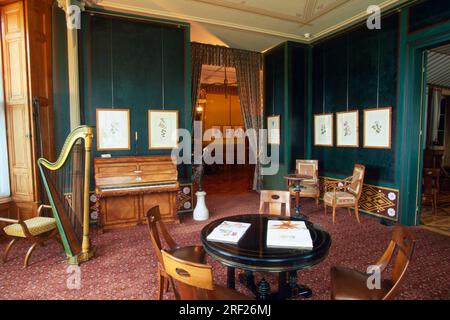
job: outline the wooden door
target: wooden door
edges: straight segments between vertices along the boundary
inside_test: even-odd
[[[26,21],[28,37],[30,92],[31,103],[38,107],[38,110],[34,110],[34,105],[31,106],[33,112],[38,111],[40,121],[37,125],[32,120],[33,131],[36,138],[40,135],[40,145],[34,145],[34,149],[41,152],[42,156],[52,161],[56,160],[55,158],[54,129],[53,106],[52,60],[52,41],[51,20],[52,0],[30,0],[26,2]],[[40,182],[38,174],[36,172],[36,179]],[[37,138],[32,141],[37,143]]]
[[[5,94],[5,106],[6,112],[11,188],[11,194],[14,202],[34,202],[35,198],[33,176],[30,110],[28,91],[27,66],[26,39],[24,9],[22,2],[16,2],[2,7],[1,12],[2,36],[2,41],[4,72],[3,71]]]

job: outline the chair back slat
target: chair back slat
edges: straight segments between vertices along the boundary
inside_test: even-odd
[[[263,190],[261,189],[260,198],[260,206],[259,213],[262,214],[264,213],[264,208],[267,204],[269,208],[269,214],[274,215],[283,215],[283,211],[282,208],[284,204],[285,210],[285,216],[291,216],[290,209],[290,192],[288,191]]]
[[[391,299],[397,295],[400,285],[404,277],[404,275],[408,267],[414,251],[415,245],[415,239],[411,232],[407,228],[400,226],[396,226],[394,229],[391,244],[394,244],[395,248],[392,251],[392,245],[389,246],[388,250],[391,249],[391,257],[395,256],[394,264],[393,264],[391,281],[392,283],[392,288],[383,299]]]
[[[174,280],[177,282],[177,286],[173,286],[176,291],[176,295],[177,299],[186,300],[200,300],[205,298],[214,299],[214,288],[212,268],[210,265],[195,263],[182,260],[175,257],[165,250],[161,250],[166,273]]]
[[[177,246],[176,242],[173,239],[168,232],[161,218],[159,206],[154,206],[148,210],[146,215],[147,219],[150,237],[154,250],[158,258],[160,264],[163,265],[163,261],[161,251],[163,249],[161,241],[160,234],[161,234],[164,240],[170,249],[176,248]]]
[[[365,166],[360,164],[355,164],[351,181],[347,188],[348,192],[352,193],[358,200],[360,197],[362,192],[364,179],[365,171]]]

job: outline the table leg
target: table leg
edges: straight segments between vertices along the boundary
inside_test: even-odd
[[[258,284],[257,290],[258,292],[256,299],[259,300],[268,300],[270,295],[270,284],[263,278]]]
[[[231,267],[227,267],[227,287],[231,289],[235,289],[235,268]]]
[[[254,278],[253,272],[249,271],[245,271],[241,273],[240,273],[238,277],[241,284],[245,284],[246,287],[250,290],[256,295],[257,295],[257,287],[255,283]]]
[[[280,272],[278,276],[278,292],[277,299],[282,300],[284,300],[290,297],[291,295],[290,290],[290,286],[288,285],[287,278],[287,272]]]
[[[301,285],[297,284],[297,272],[295,271],[290,271],[289,274],[289,285],[291,293],[290,296],[293,297],[297,297],[297,296],[305,298],[311,298],[312,296],[312,290],[308,287],[304,285]]]

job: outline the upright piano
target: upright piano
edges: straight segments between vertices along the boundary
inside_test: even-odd
[[[147,210],[155,205],[159,205],[162,218],[164,222],[179,222],[177,215],[177,193],[179,187],[177,167],[170,156],[133,156],[127,157],[98,158],[94,159],[95,190],[97,198],[97,206],[100,214],[99,219],[101,228],[107,229],[116,227],[137,225],[144,222]]]

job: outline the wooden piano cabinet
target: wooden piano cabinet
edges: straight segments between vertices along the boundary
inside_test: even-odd
[[[161,216],[164,222],[180,222],[177,213],[177,194],[179,187],[177,179],[177,168],[170,156],[133,156],[131,157],[95,158],[94,164],[97,204],[101,229],[131,226],[144,223],[147,210],[156,205],[160,206]]]

